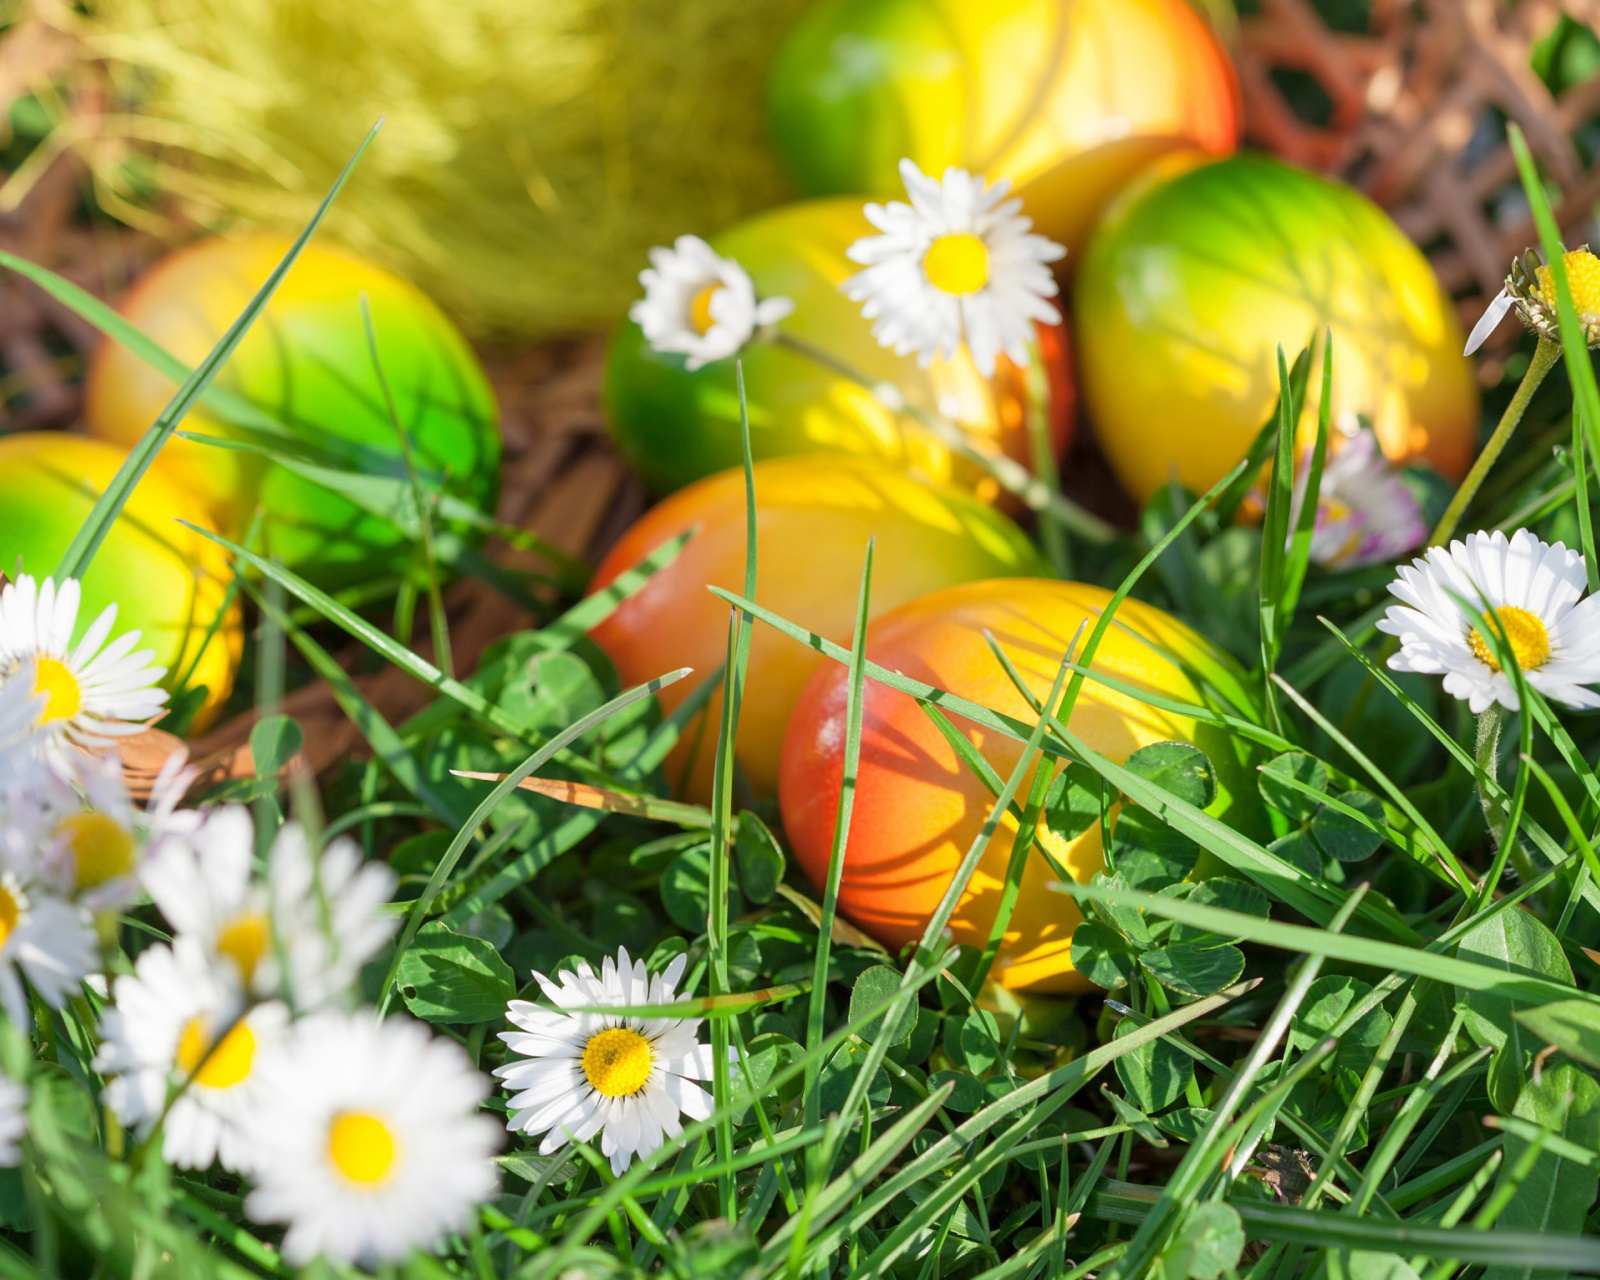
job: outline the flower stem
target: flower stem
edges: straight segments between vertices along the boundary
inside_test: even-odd
[[[1450,540],[1467,508],[1518,426],[1533,395],[1561,353],[1559,344],[1541,336],[1528,368],[1492,435],[1454,496],[1429,540],[1429,546],[1445,545]]]
[[[968,439],[959,424],[944,416],[912,405],[893,383],[871,379],[831,353],[780,331],[771,339],[777,345],[812,360],[870,392],[890,412],[907,416],[955,453],[978,466],[1036,513],[1046,514],[1091,543],[1106,544],[1116,540],[1117,532],[1111,525],[1065,497],[1059,490],[1007,455],[978,448]]]
[[[1478,718],[1474,759],[1478,770],[1475,785],[1486,822],[1496,846],[1496,851],[1490,871],[1480,883],[1477,908],[1481,910],[1491,896],[1502,875],[1509,852],[1505,840],[1507,816],[1501,804],[1490,798],[1489,786],[1497,780],[1499,752],[1502,732],[1508,714],[1499,703],[1492,703]]]

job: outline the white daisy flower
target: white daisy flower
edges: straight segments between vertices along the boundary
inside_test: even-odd
[[[15,1167],[22,1162],[20,1144],[28,1129],[26,1109],[29,1101],[29,1091],[24,1085],[0,1073],[0,1167]]]
[[[147,806],[140,807],[129,794],[116,753],[100,757],[77,753],[63,764],[63,773],[39,784],[30,797],[15,806],[16,816],[0,839],[13,865],[26,858],[32,875],[65,897],[71,897],[94,910],[116,909],[136,900],[141,892],[139,872],[142,861],[155,855],[167,840],[193,832],[201,815],[178,808],[195,776],[182,753],[171,755],[153,782]]]
[[[43,885],[28,884],[13,870],[0,871],[0,1005],[17,1027],[30,1026],[30,1015],[23,979],[53,1008],[63,1007],[99,965],[96,936],[87,910],[50,894]]]
[[[289,1022],[288,1010],[277,1001],[247,1006],[241,992],[213,969],[196,940],[178,937],[171,946],[154,944],[139,954],[133,973],[117,977],[112,985],[114,1006],[103,1015],[101,1044],[93,1066],[113,1078],[106,1086],[105,1099],[120,1120],[145,1136],[162,1123],[164,1157],[177,1167],[203,1169],[218,1160],[230,1170],[243,1171],[251,1167],[250,1145],[240,1128],[254,1094],[264,1052],[283,1037]]]
[[[44,697],[34,693],[30,666],[15,681],[0,681],[0,842],[4,842],[8,813],[14,805],[24,801],[49,779],[51,773],[43,757],[45,730],[41,719],[45,701]]]
[[[757,329],[782,320],[794,311],[791,299],[780,297],[758,300],[750,276],[737,261],[719,255],[701,238],[684,234],[671,246],[650,249],[651,266],[638,276],[647,293],[630,308],[630,316],[656,351],[684,354],[689,371],[736,354],[752,339]]]
[[[1520,706],[1515,684],[1502,669],[1492,641],[1480,632],[1480,613],[1493,612],[1529,685],[1549,699],[1577,708],[1600,707],[1600,696],[1584,686],[1600,682],[1600,595],[1582,599],[1587,579],[1582,556],[1559,543],[1548,545],[1523,528],[1508,540],[1502,532],[1474,533],[1445,549],[1437,547],[1399,571],[1400,578],[1388,588],[1403,603],[1391,607],[1377,628],[1400,639],[1400,650],[1388,662],[1394,670],[1443,675],[1444,688],[1480,714],[1495,703],[1514,711]],[[1455,597],[1468,601],[1470,612]]]
[[[477,1112],[489,1085],[460,1048],[405,1017],[376,1022],[369,1013],[324,1012],[299,1021],[287,1043],[262,1066],[262,1087],[250,1121],[255,1187],[245,1202],[246,1212],[257,1221],[289,1224],[282,1253],[296,1267],[320,1255],[342,1262],[396,1261],[469,1223],[474,1207],[494,1193],[499,1183],[493,1157],[501,1141],[495,1120]]]
[[[643,962],[631,962],[626,951],[620,948],[615,961],[607,957],[598,976],[585,962],[553,982],[537,972],[533,976],[555,1009],[547,1010],[521,1000],[510,1002],[507,1019],[522,1030],[500,1033],[510,1049],[528,1060],[509,1062],[495,1071],[511,1092],[509,1130],[546,1135],[538,1150],[547,1155],[574,1141],[587,1141],[599,1133],[601,1150],[619,1175],[636,1156],[645,1157],[681,1132],[680,1112],[698,1122],[712,1115],[713,1097],[696,1082],[713,1079],[713,1050],[697,1040],[701,1019],[647,1018],[571,1011],[582,1007],[659,1005],[677,1001],[676,987],[687,962],[680,954],[661,975],[650,976]]]
[[[31,663],[33,690],[46,698],[41,720],[49,734],[47,745],[58,752],[68,742],[90,750],[107,747],[118,737],[137,732],[164,709],[169,695],[157,686],[166,669],[153,665],[154,651],[134,651],[141,634],[133,630],[110,640],[118,608],[109,604],[74,646],[72,638],[77,626],[81,592],[77,579],[67,579],[59,586],[48,577],[41,584],[23,574],[0,588],[0,683],[16,680]]]
[[[1382,453],[1374,433],[1360,429],[1329,454],[1319,487],[1318,510],[1310,550],[1312,560],[1329,568],[1348,569],[1390,560],[1414,550],[1426,540],[1428,531],[1419,500]],[[1303,471],[1296,481],[1291,523],[1297,522],[1308,484],[1308,472]]]
[[[262,998],[286,994],[302,1013],[343,999],[356,983],[363,965],[379,952],[397,928],[398,919],[380,913],[392,895],[396,878],[384,863],[364,863],[359,846],[349,839],[335,839],[315,858],[300,824],[288,822],[279,832],[270,851],[265,882],[251,875],[256,830],[250,812],[239,805],[209,810],[202,825],[187,838],[168,842],[160,854],[148,861],[141,876],[152,899],[178,935],[193,937],[249,991]]]
[[[951,166],[940,181],[927,176],[908,158],[899,167],[911,203],[866,204],[866,215],[884,234],[863,238],[849,248],[848,257],[866,268],[840,285],[873,324],[873,337],[902,356],[915,352],[924,368],[938,355],[949,359],[965,342],[979,371],[990,377],[1002,352],[1019,365],[1028,364],[1033,321],[1059,322],[1059,310],[1048,300],[1059,292],[1048,264],[1065,256],[1065,248],[1031,231],[1032,221],[1020,213],[1021,200],[1007,199],[1009,180],[994,183]]]

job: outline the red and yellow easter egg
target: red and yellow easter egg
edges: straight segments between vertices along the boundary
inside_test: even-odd
[[[859,268],[845,256],[853,241],[876,233],[858,198],[804,202],[764,213],[714,237],[711,246],[749,271],[760,297],[788,297],[795,311],[779,325],[782,333],[848,367],[849,376],[793,346],[758,338],[742,352],[753,455],[758,459],[824,452],[882,458],[932,481],[957,483],[991,502],[1001,493],[994,479],[903,413],[889,409],[871,388],[880,382],[896,386],[910,404],[956,420],[974,446],[1030,462],[1034,421],[1046,425],[1058,454],[1065,450],[1075,406],[1065,328],[1040,326],[1033,359],[1023,368],[1002,357],[993,378],[984,378],[965,351],[925,368],[878,345],[865,318],[838,286]],[[603,394],[612,432],[624,454],[655,492],[666,492],[742,463],[740,412],[733,359],[717,361],[690,373],[682,356],[655,352],[634,323],[620,329],[608,350]]]
[[[168,443],[163,458],[175,477],[207,506],[221,531],[237,541],[261,512],[258,548],[321,584],[341,583],[400,568],[415,545],[384,513],[409,503],[408,475],[398,431],[405,429],[422,484],[489,512],[497,494],[501,449],[495,400],[482,368],[460,332],[423,294],[404,280],[346,253],[312,246],[303,252],[214,383],[246,401],[263,417],[245,421],[214,400],[188,414],[182,430],[249,446],[229,448],[180,439]],[[261,234],[235,239],[209,239],[175,252],[142,276],[121,303],[122,315],[191,369],[205,358],[289,250],[289,238]],[[96,353],[88,378],[85,412],[90,432],[128,448],[151,426],[176,391],[175,383],[120,343],[108,338]],[[338,471],[356,473],[355,488],[339,493],[315,477]],[[363,315],[363,297],[371,312],[372,338]]]
[[[850,644],[868,539],[876,539],[870,613],[876,615],[938,588],[974,579],[1047,573],[1047,565],[1009,518],[956,489],[923,484],[878,459],[820,456],[764,461],[754,467],[758,528],[756,601],[777,615],[839,644]],[[661,692],[665,710],[672,711],[725,659],[730,608],[706,588],[712,584],[742,594],[745,574],[746,505],[743,469],[717,475],[679,491],[642,517],[604,559],[589,590],[596,593],[672,538],[696,530],[681,552],[591,633],[629,686],[689,665],[696,673]],[[783,738],[795,699],[824,658],[803,644],[761,623],[754,629],[737,742],[737,764],[757,797],[774,793]],[[703,732],[691,727],[667,763],[668,778],[676,790],[700,801],[708,798],[721,694],[711,702]]]
[[[823,0],[800,18],[776,56],[768,81],[769,122],[778,152],[801,190],[812,195],[852,192],[899,196],[898,161],[905,156],[935,175],[951,164],[1014,182],[1039,230],[1077,251],[1106,201],[1151,160],[1177,147],[1196,147],[1224,155],[1236,146],[1240,117],[1237,82],[1226,52],[1189,0]]]
[[[1174,477],[1196,493],[1208,489],[1242,458],[1278,400],[1278,346],[1289,357],[1330,330],[1333,338],[1332,406],[1336,425],[1369,419],[1387,456],[1396,463],[1423,460],[1454,481],[1472,460],[1478,426],[1478,394],[1455,313],[1424,256],[1383,212],[1357,191],[1262,155],[1244,154],[1208,163],[1188,157],[1161,162],[1108,211],[1079,266],[1074,292],[1084,401],[1103,450],[1125,488],[1142,501]],[[1310,380],[1311,400],[1318,399],[1319,372]]]
[[[213,529],[208,515],[182,483],[158,464],[137,485],[81,579],[82,595],[78,624],[79,637],[109,604],[118,606],[114,634],[139,631],[139,649],[150,649],[167,673],[163,682],[178,704],[188,695],[201,699],[191,727],[204,729],[229,697],[242,651],[243,633],[240,605],[225,598],[232,576],[226,554],[219,545],[178,522]],[[9,576],[18,569],[37,578],[54,576],[76,533],[124,461],[126,452],[109,443],[59,432],[29,432],[0,437],[0,575]]]
[[[853,922],[892,949],[918,940],[989,814],[993,799],[912,696],[868,680],[864,692],[860,760],[838,903]],[[1098,586],[1047,580],[997,580],[960,584],[917,599],[875,619],[867,637],[867,660],[1031,724],[1037,717],[991,650],[985,634],[994,637],[1036,699],[1047,699],[1059,664],[1082,623],[1092,629],[1111,594]],[[816,672],[795,707],[782,753],[779,791],[783,823],[799,863],[817,884],[827,876],[842,774],[848,692],[845,666],[831,662]],[[1239,678],[1230,661],[1196,633],[1155,607],[1126,599],[1094,653],[1093,668],[1133,689],[1191,705],[1203,705],[1205,684],[1223,687]],[[1141,746],[1170,741],[1192,743],[1208,754],[1220,783],[1212,812],[1225,815],[1250,793],[1242,742],[1205,723],[1163,710],[1091,679],[1084,682],[1070,718],[1069,729],[1094,750],[1120,763]],[[1047,887],[1059,877],[1037,853],[1026,862],[1020,892],[992,973],[1008,989],[1061,994],[1089,989],[1071,961],[1071,935],[1082,916],[1070,898]],[[958,945],[983,948],[995,919],[1018,822],[1009,813],[997,828],[949,924]],[[1071,842],[1041,828],[1040,840],[1077,880],[1086,881],[1105,864],[1097,823]],[[957,727],[1002,778],[1011,774],[1024,745],[956,716]]]

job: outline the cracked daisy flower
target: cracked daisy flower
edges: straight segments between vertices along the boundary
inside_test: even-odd
[[[470,1222],[474,1207],[494,1193],[499,1182],[493,1158],[501,1140],[497,1122],[477,1110],[490,1088],[460,1047],[402,1016],[379,1022],[370,1014],[325,1011],[299,1021],[282,1048],[262,1064],[261,1088],[249,1121],[255,1186],[245,1202],[246,1212],[257,1221],[288,1224],[282,1254],[292,1265],[302,1265],[319,1255],[335,1261],[368,1263],[399,1260]]]
[[[1394,559],[1415,549],[1428,538],[1421,505],[1396,468],[1387,461],[1372,431],[1360,430],[1344,441],[1326,462],[1319,487],[1317,515],[1309,554],[1316,563],[1335,569],[1348,569]],[[1290,526],[1297,522],[1310,477],[1303,472],[1297,479]]]
[[[26,1087],[8,1076],[0,1074],[0,1167],[15,1167],[22,1162],[20,1144],[28,1129],[26,1110],[30,1094]]]
[[[0,682],[10,682],[31,673],[32,688],[46,700],[40,719],[47,732],[46,747],[57,751],[67,742],[89,750],[110,746],[116,738],[136,732],[163,711],[169,695],[157,686],[166,669],[153,665],[154,651],[134,651],[141,634],[134,630],[111,639],[117,612],[116,604],[108,605],[74,646],[72,640],[78,621],[81,593],[77,579],[65,579],[59,586],[49,577],[40,582],[25,574],[0,589]]]
[[[1542,338],[1559,344],[1560,338],[1556,288],[1551,268],[1530,252],[1515,261],[1500,293],[1493,299],[1469,335],[1464,354],[1471,355],[1483,345],[1508,312],[1515,308],[1525,327]],[[1564,269],[1588,347],[1600,347],[1600,259],[1586,245],[1563,254]]]
[[[697,1082],[713,1078],[713,1051],[697,1039],[701,1019],[650,1018],[575,1011],[584,1007],[658,1005],[674,1002],[687,957],[677,956],[662,974],[651,977],[642,961],[633,963],[621,948],[615,960],[606,958],[598,975],[586,962],[552,980],[536,972],[533,976],[554,1010],[512,1000],[506,1017],[519,1030],[500,1033],[510,1050],[526,1060],[508,1062],[494,1071],[511,1093],[509,1130],[546,1135],[538,1150],[547,1156],[573,1141],[587,1141],[599,1134],[601,1151],[619,1176],[636,1156],[645,1157],[681,1132],[680,1113],[698,1122],[712,1115],[713,1099]]]
[[[873,337],[902,356],[915,353],[925,368],[937,355],[949,359],[965,343],[979,371],[992,377],[1001,352],[1018,365],[1027,365],[1034,321],[1059,322],[1059,310],[1050,300],[1059,290],[1048,264],[1065,256],[1065,248],[1031,231],[1032,221],[1021,214],[1021,200],[1007,197],[1010,181],[991,182],[951,166],[938,181],[926,175],[909,159],[901,160],[900,170],[910,202],[865,205],[866,216],[883,234],[862,238],[848,249],[849,258],[865,267],[840,285],[873,324]]]
[[[156,943],[139,954],[132,974],[119,975],[110,988],[115,1005],[104,1014],[95,1069],[114,1078],[106,1086],[105,1099],[120,1121],[144,1137],[161,1122],[163,1155],[174,1166],[203,1170],[217,1160],[232,1171],[245,1171],[250,1165],[250,1148],[240,1128],[255,1091],[263,1053],[284,1035],[290,1021],[286,1007],[275,1001],[248,1006],[241,992],[217,972],[194,939],[178,937],[171,946]],[[168,1110],[169,1091],[180,1089]]]
[[[1559,543],[1548,545],[1523,528],[1508,540],[1502,532],[1475,533],[1444,548],[1435,547],[1400,571],[1389,589],[1402,603],[1390,607],[1377,628],[1399,639],[1400,649],[1388,662],[1394,670],[1442,675],[1444,688],[1478,715],[1496,703],[1514,712],[1520,707],[1516,686],[1500,663],[1494,642],[1483,634],[1482,613],[1493,613],[1530,687],[1550,699],[1575,708],[1600,707],[1600,696],[1584,686],[1600,682],[1600,596],[1583,597],[1587,576],[1582,556]]]
[[[719,255],[699,236],[679,236],[671,248],[657,247],[649,250],[651,265],[638,276],[646,297],[634,303],[629,314],[656,351],[686,355],[686,367],[693,372],[706,364],[735,355],[748,344],[759,328],[779,322],[793,312],[793,301],[782,296],[758,300],[751,277],[737,261]]]
[[[357,980],[363,965],[381,950],[397,928],[396,918],[382,914],[397,881],[384,863],[364,863],[359,846],[349,839],[335,839],[316,857],[300,824],[289,821],[279,830],[268,856],[265,882],[252,875],[255,828],[251,813],[240,805],[210,809],[203,823],[186,838],[170,841],[146,863],[141,876],[151,898],[178,936],[192,937],[247,990],[262,998],[286,994],[301,1013],[344,999]]]
[[[0,870],[0,1005],[16,1026],[27,1028],[32,1022],[23,980],[52,1008],[61,1008],[79,991],[84,980],[99,969],[99,955],[91,917],[83,907],[52,894],[46,885],[25,878],[14,869]]]

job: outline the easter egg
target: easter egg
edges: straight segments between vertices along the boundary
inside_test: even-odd
[[[935,176],[950,164],[1013,182],[1037,228],[1076,252],[1101,208],[1137,171],[1170,149],[1195,146],[1224,155],[1236,146],[1240,114],[1237,83],[1226,53],[1188,0],[824,0],[801,17],[780,49],[768,78],[769,117],[776,148],[801,190],[810,195],[851,192],[901,196],[898,162],[906,156]]]
[[[1356,191],[1262,155],[1243,154],[1209,163],[1166,161],[1134,186],[1109,210],[1080,264],[1074,291],[1084,395],[1100,444],[1122,484],[1141,501],[1175,476],[1192,491],[1204,492],[1241,459],[1272,411],[1278,395],[1278,345],[1288,357],[1332,329],[1332,422],[1349,430],[1366,417],[1391,461],[1423,460],[1456,481],[1472,460],[1478,424],[1478,395],[1454,311],[1423,255],[1381,210]],[[1309,399],[1320,396],[1321,372],[1313,372]]]
[[[263,512],[257,548],[322,584],[336,584],[398,569],[414,551],[412,542],[382,513],[409,499],[408,475],[398,429],[404,427],[422,483],[488,512],[496,497],[501,450],[495,402],[484,373],[461,334],[427,298],[406,281],[344,253],[308,247],[215,380],[276,422],[242,427],[213,403],[199,406],[182,422],[182,430],[253,446],[242,450],[175,438],[162,453],[173,475],[205,503],[223,534],[239,541],[259,510]],[[202,361],[288,251],[289,238],[253,234],[240,239],[210,239],[177,251],[141,277],[120,305],[123,316],[191,368]],[[115,340],[100,346],[88,372],[85,412],[90,433],[130,448],[153,423],[176,390],[174,383]],[[318,471],[355,471],[366,502],[317,482]],[[258,447],[279,447],[289,458],[267,458]],[[370,340],[361,305],[366,296],[374,338]],[[288,433],[280,446],[270,432]]]
[[[159,462],[138,484],[81,578],[82,598],[75,641],[109,604],[118,606],[113,635],[139,631],[139,649],[153,649],[156,662],[168,670],[163,682],[178,704],[190,691],[205,690],[191,727],[199,730],[211,722],[230,694],[244,641],[240,606],[224,599],[232,575],[227,555],[219,545],[177,522],[212,528],[205,510]],[[78,530],[126,458],[125,452],[106,442],[58,432],[33,432],[0,436],[0,575],[10,576],[19,570],[38,578],[53,576]]]
[[[991,810],[993,798],[913,698],[868,679],[864,690],[860,760],[839,899],[840,908],[854,923],[892,949],[918,940]],[[867,660],[1031,724],[1037,718],[987,644],[991,634],[1037,699],[1047,699],[1060,661],[1083,622],[1091,630],[1111,594],[1098,586],[1046,580],[998,580],[959,584],[912,601],[875,619],[867,637]],[[800,864],[817,885],[826,882],[843,767],[848,693],[847,668],[831,661],[816,672],[796,704],[782,753],[779,792],[784,826]],[[1203,704],[1202,685],[1237,680],[1230,662],[1200,636],[1153,606],[1126,599],[1093,655],[1093,669],[1135,689],[1191,705]],[[1144,745],[1171,741],[1195,744],[1210,757],[1220,785],[1211,813],[1224,814],[1250,792],[1240,741],[1210,726],[1157,708],[1089,678],[1082,686],[1067,727],[1089,747],[1119,763]],[[1004,987],[1047,994],[1087,990],[1088,984],[1071,964],[1071,935],[1082,917],[1070,897],[1047,887],[1059,877],[1035,851],[1025,864],[1020,891],[992,973]],[[1009,813],[998,826],[949,923],[958,945],[982,949],[995,919],[1018,822]],[[1077,880],[1086,881],[1105,865],[1098,822],[1070,841],[1041,828],[1040,841]],[[953,722],[1003,779],[1014,771],[1025,745],[954,715]]]
[[[852,640],[860,577],[869,538],[876,539],[870,608],[875,615],[940,587],[979,578],[1047,573],[1049,568],[1011,520],[956,489],[923,484],[880,460],[834,456],[770,460],[754,466],[758,532],[756,602],[796,624],[846,646]],[[696,673],[661,691],[662,706],[670,713],[726,658],[730,607],[707,590],[709,583],[742,595],[745,573],[746,501],[743,469],[719,474],[679,491],[641,517],[600,564],[590,591],[603,591],[622,573],[667,541],[691,529],[697,530],[678,555],[591,632],[629,686],[686,665]],[[782,739],[794,701],[823,658],[812,649],[761,623],[752,634],[748,673],[739,721],[736,762],[757,797],[775,791]],[[708,799],[721,695],[711,701],[703,731],[690,726],[667,764],[668,781],[693,799]]]
[[[889,382],[917,408],[938,411],[960,424],[973,445],[1027,462],[1032,458],[1030,415],[1043,414],[1058,454],[1065,448],[1074,406],[1064,328],[1039,327],[1036,358],[1025,369],[1002,357],[993,378],[984,378],[965,351],[925,368],[878,345],[862,312],[838,287],[859,268],[844,255],[854,240],[876,233],[857,198],[799,203],[768,212],[713,237],[712,247],[749,271],[759,297],[788,297],[796,305],[780,331],[850,368],[852,377],[801,351],[761,337],[742,351],[753,455],[758,459],[821,452],[882,457],[935,482],[955,482],[992,501],[1000,492],[995,481],[903,413],[892,412],[869,387]],[[607,354],[603,394],[612,432],[622,451],[655,492],[669,492],[699,478],[743,464],[734,360],[715,361],[690,373],[682,356],[654,351],[637,325],[629,322],[616,334]]]

